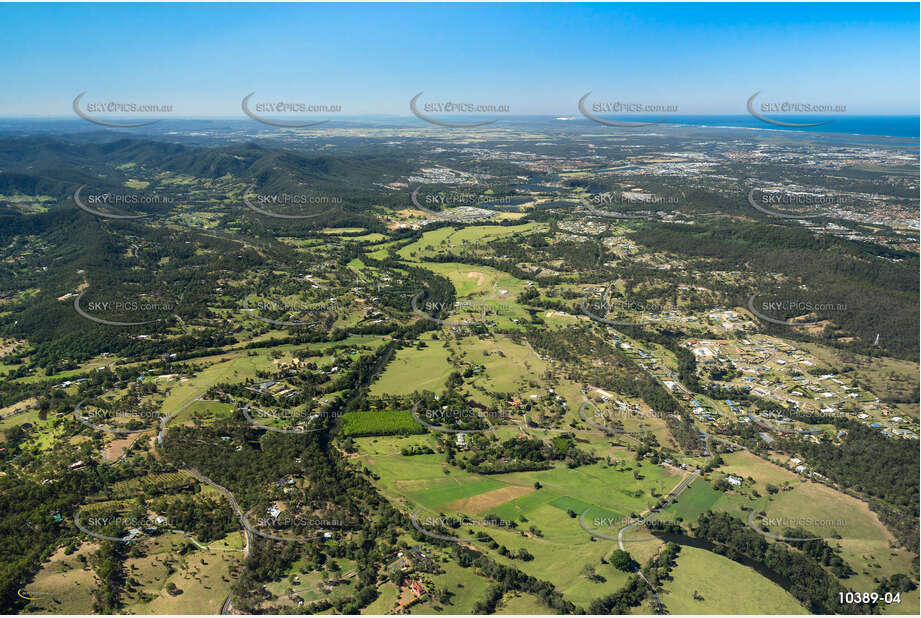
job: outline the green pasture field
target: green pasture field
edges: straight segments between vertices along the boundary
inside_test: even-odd
[[[354,241],[370,243],[378,243],[382,241],[387,239],[388,237],[383,234],[376,232],[359,236],[344,238],[342,240],[350,241]]]
[[[917,615],[919,612],[919,605],[921,605],[921,590],[917,589],[906,593],[902,593],[900,597],[900,603],[892,603],[883,607],[882,614],[897,615]]]
[[[532,485],[538,481],[543,487],[540,492],[554,493],[558,497],[567,496],[618,513],[629,514],[643,512],[658,500],[649,493],[654,489],[661,495],[667,494],[681,479],[674,471],[648,462],[630,462],[626,466],[631,469],[620,471],[614,467],[599,463],[571,469],[562,466],[542,471],[512,473],[499,475],[506,482],[523,485]],[[633,478],[634,471],[639,473],[643,478],[639,480]],[[598,491],[598,487],[605,487],[604,491]],[[631,495],[638,491],[640,495]]]
[[[302,345],[287,344],[274,347],[254,350],[255,354],[250,356],[247,351],[235,350],[210,357],[196,358],[196,363],[211,364],[195,376],[170,385],[162,405],[162,410],[167,413],[174,412],[205,392],[210,387],[221,382],[238,382],[248,378],[257,379],[257,371],[271,371],[275,365],[272,356],[273,351],[279,351],[285,354],[280,360],[290,359],[292,353],[297,350],[306,348],[315,349],[338,348],[350,346],[379,345],[382,340],[381,336],[365,335],[356,335],[334,344],[325,342]],[[276,337],[285,336],[284,332],[276,332]]]
[[[56,423],[56,416],[51,412],[45,420],[40,419],[38,409],[19,414],[15,414],[0,421],[0,444],[6,440],[5,432],[29,422],[33,427],[28,431],[32,434],[30,438],[19,447],[24,451],[36,453],[48,450],[53,446],[56,438],[63,434],[63,426]]]
[[[887,577],[899,572],[911,575],[913,555],[903,548],[899,547],[894,538],[866,503],[818,483],[809,482],[795,485],[792,490],[783,491],[759,501],[758,512],[765,511],[767,518],[782,518],[784,523],[798,522],[801,527],[825,539],[830,545],[841,548],[841,556],[857,573],[842,583],[854,590],[872,590],[878,578]],[[794,527],[790,525],[768,526],[773,534],[782,535],[784,527]],[[835,534],[841,538],[832,538]]]
[[[668,612],[674,614],[709,614],[746,615],[770,613],[783,614],[809,614],[795,598],[782,588],[751,569],[727,558],[702,549],[682,546],[672,573],[673,580],[660,582],[660,597]],[[703,600],[694,600],[695,590]]]
[[[571,469],[561,467],[544,471],[477,476],[446,465],[439,454],[405,457],[398,454],[402,444],[409,444],[411,439],[372,442],[365,438],[356,441],[364,464],[381,477],[377,483],[383,493],[409,512],[422,508],[421,518],[444,512],[451,516],[450,504],[477,504],[477,510],[460,512],[480,521],[488,514],[517,524],[517,530],[506,526],[466,524],[451,534],[465,538],[474,530],[485,532],[512,551],[524,548],[536,557],[532,562],[505,558],[481,543],[472,542],[496,560],[516,567],[529,574],[552,582],[572,601],[583,605],[626,581],[626,575],[600,563],[616,546],[616,542],[595,538],[580,527],[578,519],[569,515],[567,509],[580,513],[588,508],[587,525],[591,528],[596,517],[619,520],[646,509],[655,502],[648,490],[668,491],[681,479],[672,472],[654,464],[629,462],[630,470],[619,470],[599,464]],[[600,584],[587,580],[581,573],[586,565],[593,565],[608,583]],[[637,550],[644,556],[660,543],[652,540],[638,545],[647,545]],[[599,530],[616,535],[619,525]],[[637,480],[632,476],[635,469],[644,478]],[[537,480],[543,485],[539,491],[533,488]],[[534,525],[541,536],[529,532]]]
[[[493,225],[469,226],[460,229],[453,227],[444,227],[424,233],[421,239],[402,248],[398,251],[398,255],[405,260],[416,260],[419,256],[430,255],[440,251],[457,252],[475,242],[484,243],[499,238],[523,233],[545,227],[535,222],[516,226],[497,226]]]
[[[521,291],[525,289],[524,281],[486,266],[451,263],[440,263],[424,262],[421,266],[449,279],[456,290],[456,300],[458,304],[444,320],[450,321],[478,323],[482,320],[483,308],[485,304],[487,322],[495,323],[500,329],[516,329],[518,324],[531,322],[530,315],[516,300]],[[424,302],[419,310],[424,311]],[[440,299],[431,299],[436,303]]]
[[[767,493],[767,483],[779,487],[785,484],[797,484],[802,482],[802,477],[783,467],[772,463],[749,452],[739,451],[739,452],[721,455],[724,462],[719,471],[728,474],[733,474],[744,479],[750,477],[754,479],[756,490],[763,495]]]
[[[417,503],[428,508],[435,509],[455,501],[473,496],[506,486],[502,482],[489,478],[480,478],[474,474],[473,478],[461,479],[446,477],[436,484],[432,484],[429,488],[415,492],[410,496]]]
[[[443,608],[444,613],[455,614],[471,614],[475,604],[485,597],[486,592],[492,582],[478,574],[474,567],[461,567],[453,561],[439,563],[444,573],[427,575],[423,578],[427,589],[431,589],[431,584],[440,589],[446,589],[453,594],[449,602],[442,605],[438,604],[430,595],[426,600],[410,607],[409,614],[434,614],[434,606],[439,605]]]
[[[793,522],[823,538],[834,547],[840,547],[842,557],[857,573],[842,583],[852,589],[873,589],[878,578],[887,577],[899,572],[910,574],[913,555],[899,546],[891,534],[864,502],[818,483],[807,481],[789,470],[745,452],[722,455],[725,463],[707,479],[699,479],[658,517],[665,519],[683,518],[686,524],[693,523],[703,511],[727,512],[747,522],[750,511],[742,511],[743,504],[758,514],[763,511],[768,518],[782,519],[781,524],[769,528],[771,534],[783,535],[783,529]],[[755,500],[749,480],[742,489],[726,493],[719,492],[710,487],[713,481],[730,472],[745,479],[752,477],[755,481],[753,489],[762,497]],[[781,489],[773,496],[767,492],[767,483]],[[830,538],[834,533],[842,538]]]
[[[0,432],[4,432],[21,425],[28,422],[34,426],[38,423],[42,422],[39,418],[39,412],[36,408],[29,411],[11,415],[4,419],[0,420]]]
[[[534,595],[517,592],[510,592],[505,595],[494,613],[498,615],[541,615],[548,614],[552,612],[539,598]]]
[[[365,231],[365,228],[355,227],[341,227],[339,228],[325,228],[320,232],[327,235],[350,234],[356,234]]]
[[[565,511],[547,503],[531,511],[524,522],[518,522],[517,531],[503,526],[475,526],[476,530],[484,532],[515,555],[522,547],[535,557],[532,561],[525,561],[504,557],[484,543],[473,542],[479,549],[488,553],[493,560],[517,568],[529,575],[552,582],[565,597],[578,605],[586,606],[592,599],[602,595],[607,590],[615,590],[626,581],[627,574],[618,572],[609,565],[602,565],[600,561],[616,547],[616,542],[602,539],[595,539],[580,527],[577,518],[570,517]],[[586,565],[592,566],[607,580],[603,586],[586,580],[582,572]],[[465,525],[460,533],[454,532],[458,537],[470,536]],[[529,530],[533,526],[540,532],[540,537]]]
[[[231,417],[234,409],[233,404],[214,401],[204,401],[200,400],[194,402],[177,415],[172,422],[177,423],[189,423],[200,424],[204,422],[211,422],[221,419],[227,419]]]
[[[428,346],[420,350],[413,347],[399,350],[379,378],[372,385],[370,391],[372,395],[392,394],[397,395],[408,395],[416,391],[425,391],[440,392],[450,374],[454,369],[448,360],[448,352],[442,341],[433,341],[430,336],[419,337]]]
[[[523,399],[530,394],[537,394],[545,391],[538,378],[546,372],[548,365],[526,344],[517,344],[505,335],[498,335],[488,340],[477,337],[467,337],[461,340],[459,348],[461,360],[484,367],[483,373],[473,377],[472,382],[482,386],[490,391],[501,392],[520,393]]]
[[[342,426],[345,436],[361,436],[424,433],[427,431],[412,416],[411,412],[407,410],[371,410],[347,412],[342,418]]]
[[[385,260],[391,247],[399,243],[401,241],[391,241],[375,245],[371,251],[366,251],[366,255],[376,260]]]
[[[707,478],[700,477],[690,486],[670,505],[656,517],[663,520],[676,520],[679,516],[685,525],[695,522],[701,514],[709,510],[716,512],[726,512],[746,522],[753,508],[757,512],[762,499],[756,499],[748,486],[741,489],[734,488],[726,493],[713,489],[713,483],[724,476],[721,471],[710,474]]]
[[[475,296],[479,299],[495,300],[514,305],[516,296],[524,289],[524,281],[487,266],[451,263],[424,262],[419,265],[449,279],[455,288],[458,299]],[[497,292],[503,288],[509,293],[502,295]]]
[[[379,596],[366,607],[361,610],[362,615],[380,615],[389,614],[394,608],[399,596],[399,590],[396,585],[388,581],[377,588]]]
[[[97,356],[81,364],[78,368],[65,370],[54,374],[51,377],[62,380],[69,378],[75,377],[105,366],[111,365],[116,361],[115,357],[101,356]],[[48,380],[50,376],[47,376],[42,373],[38,373],[20,378],[14,381],[25,383],[33,383]],[[0,370],[2,370],[3,365],[0,365]],[[9,366],[11,368],[16,366]]]

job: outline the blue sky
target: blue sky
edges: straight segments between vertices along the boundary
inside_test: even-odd
[[[745,100],[757,90],[766,99],[842,104],[853,114],[917,114],[919,109],[919,9],[917,4],[712,4],[690,5],[638,4],[386,4],[358,5],[132,4],[0,5],[0,84],[0,116],[68,116],[74,96],[88,90],[87,99],[173,105],[175,116],[241,116],[240,99],[255,90],[259,99],[342,105],[342,114],[409,114],[408,99],[423,90],[426,99],[509,105],[512,113],[577,114],[576,101],[590,89],[594,100],[678,105],[681,114],[745,113]]]

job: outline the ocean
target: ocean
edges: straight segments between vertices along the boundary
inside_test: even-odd
[[[677,125],[714,128],[733,128],[755,130],[813,133],[912,138],[917,139],[921,136],[921,117],[904,115],[897,116],[829,114],[785,115],[768,116],[773,119],[797,123],[811,123],[832,120],[828,124],[810,127],[789,127],[773,125],[747,114],[729,115],[676,115],[664,113],[657,115],[648,114],[600,116],[604,119],[632,122],[650,122],[661,121],[662,125]],[[568,117],[582,120],[582,116],[577,117]]]
[[[918,115],[856,115],[838,114],[776,115],[771,118],[788,122],[810,123],[831,120],[828,124],[811,127],[784,127],[765,122],[748,114],[716,115],[682,115],[663,113],[658,115],[640,114],[599,115],[602,119],[626,122],[661,122],[661,124],[637,128],[644,132],[670,126],[734,129],[747,132],[779,132],[788,136],[798,133],[819,136],[824,140],[836,141],[836,136],[861,136],[863,142],[871,142],[873,137],[886,138],[890,140],[916,142],[921,138]],[[215,117],[211,118],[168,118],[149,126],[119,131],[140,134],[180,133],[197,130],[220,131],[251,131],[263,128],[249,119]],[[0,133],[75,133],[98,132],[101,128],[77,118],[0,118]],[[495,124],[482,128],[486,130],[532,126],[542,129],[569,125],[605,127],[590,120],[577,112],[564,116],[536,115],[497,115]],[[331,120],[324,128],[361,127],[392,128],[432,126],[415,117],[377,115],[373,116],[345,116]],[[471,118],[461,115],[451,115],[452,121],[483,120],[483,117]]]

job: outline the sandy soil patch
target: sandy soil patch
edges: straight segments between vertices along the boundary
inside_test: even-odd
[[[23,412],[36,406],[37,402],[37,398],[31,397],[4,408],[0,409],[0,418],[5,418],[9,416]]]
[[[525,486],[517,486],[513,485],[489,491],[473,496],[454,501],[446,505],[446,509],[458,512],[467,513],[481,513],[512,500],[535,491],[533,487]]]
[[[486,276],[484,273],[477,271],[472,271],[467,273],[467,278],[476,279],[477,283],[477,287],[483,286],[486,280]]]
[[[114,461],[121,457],[123,453],[123,449],[130,447],[140,436],[138,435],[131,435],[126,437],[113,440],[104,449],[103,454],[106,460],[110,461]]]
[[[3,356],[13,351],[18,345],[26,343],[25,341],[17,340],[7,340],[5,341],[0,341],[0,356]]]

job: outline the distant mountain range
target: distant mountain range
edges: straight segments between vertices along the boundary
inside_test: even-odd
[[[171,172],[203,179],[231,178],[237,183],[254,186],[261,194],[291,193],[335,196],[342,199],[342,210],[356,212],[364,211],[372,202],[383,203],[392,202],[396,196],[376,185],[383,179],[395,179],[409,173],[415,166],[405,157],[369,155],[316,156],[248,143],[223,147],[201,147],[141,139],[121,139],[105,143],[81,143],[44,137],[25,139],[0,139],[0,194],[46,195],[67,200],[78,186],[86,184],[98,191],[126,190],[125,181],[138,177],[136,165],[149,174],[154,171]]]

